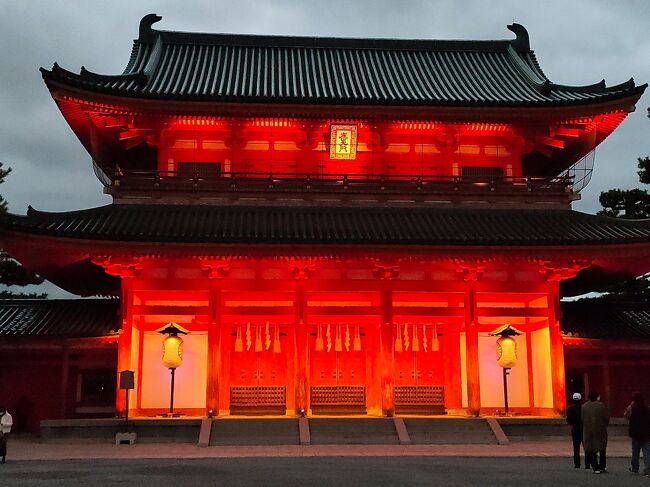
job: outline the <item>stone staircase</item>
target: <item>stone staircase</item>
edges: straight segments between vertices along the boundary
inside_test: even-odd
[[[226,419],[216,419],[212,421],[209,442],[209,446],[254,445],[299,445],[299,433],[298,420],[294,418],[275,418],[265,419],[257,418],[235,419],[228,418]]]
[[[309,423],[311,438],[311,444],[317,445],[334,444],[400,444],[392,418],[348,418],[344,419],[334,418],[310,418]]]
[[[412,444],[496,444],[497,440],[491,428],[486,420],[482,418],[403,418],[405,425],[410,437]]]

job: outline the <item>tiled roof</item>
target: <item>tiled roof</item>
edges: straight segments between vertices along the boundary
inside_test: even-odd
[[[178,205],[113,205],[61,213],[40,212],[30,208],[26,216],[8,214],[3,225],[6,229],[18,232],[75,238],[117,241],[210,243],[328,244],[365,245],[487,246],[497,245],[532,246],[606,244],[650,242],[650,220],[632,221],[591,215],[569,210],[423,208],[246,206]]]
[[[641,338],[650,339],[650,305],[641,303],[622,303],[610,302],[599,299],[584,299],[578,301],[562,303],[562,331],[583,338],[603,339],[608,338]]]
[[[134,41],[131,57],[123,74],[110,76],[95,74],[82,67],[79,75],[54,65],[51,71],[42,69],[44,78],[88,90],[129,97],[227,102],[431,106],[449,105],[466,106],[556,105],[594,103],[641,94],[647,85],[635,86],[633,80],[607,88],[603,82],[580,87],[557,85],[546,78],[529,46],[528,32],[518,23],[507,27],[517,35],[515,40],[481,41],[456,41],[295,37],[189,33],[152,30],[151,25],[161,19],[152,13],[141,20],[139,38]]]
[[[70,338],[107,336],[115,333],[120,327],[118,317],[119,301],[115,299],[73,299],[69,300],[31,299],[16,299],[14,300],[0,300],[0,338],[27,336],[65,337]]]

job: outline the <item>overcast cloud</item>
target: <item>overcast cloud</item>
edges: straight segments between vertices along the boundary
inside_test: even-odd
[[[164,17],[154,28],[168,30],[293,35],[451,39],[509,39],[514,37],[505,27],[514,20],[529,30],[531,44],[547,76],[556,83],[581,85],[594,83],[605,77],[608,85],[620,83],[633,76],[638,85],[650,81],[650,1],[569,0],[431,0],[371,1],[367,0],[295,1],[269,0],[97,1],[84,0],[48,1],[0,1],[0,160],[14,169],[0,191],[9,202],[10,211],[23,214],[30,204],[38,209],[56,211],[85,208],[109,203],[92,171],[90,158],[67,125],[51,98],[38,71],[39,66],[50,68],[55,60],[63,67],[77,72],[82,64],[92,71],[108,74],[120,73],[128,60],[133,38],[137,37],[139,19],[145,14],[154,12]],[[613,135],[597,148],[595,172],[591,182],[573,208],[588,212],[597,212],[599,191],[613,187],[628,188],[637,186],[636,157],[650,155],[650,120],[646,117],[650,96],[647,92],[636,109]]]

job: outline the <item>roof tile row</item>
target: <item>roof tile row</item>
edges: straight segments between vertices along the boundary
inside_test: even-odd
[[[568,210],[404,208],[253,206],[165,205],[114,205],[54,214],[29,209],[27,216],[8,215],[3,226],[14,231],[75,238],[107,240],[192,243],[351,244],[382,244],[444,246],[481,246],[504,245],[526,246],[612,244],[650,241],[650,221],[630,221],[591,215]]]
[[[123,75],[103,76],[82,69],[79,75],[55,66],[52,71],[43,70],[44,77],[87,89],[124,96],[169,99],[212,100],[249,102],[396,105],[549,105],[590,103],[642,93],[646,86],[637,87],[631,82],[607,89],[603,82],[583,88],[555,85],[546,78],[528,44],[528,34],[521,25],[508,26],[518,35],[514,41],[434,41],[379,39],[348,39],[184,33],[152,30],[150,25],[161,18],[148,16],[142,20],[140,38],[135,41],[131,57]]]

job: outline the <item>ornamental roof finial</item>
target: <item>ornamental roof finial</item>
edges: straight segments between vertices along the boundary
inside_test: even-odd
[[[510,42],[512,46],[518,53],[526,53],[530,51],[529,35],[526,29],[523,25],[514,22],[506,27],[516,35],[516,39]]]
[[[153,30],[152,25],[162,19],[162,17],[154,13],[145,15],[141,20],[139,27],[139,36],[138,40],[143,43],[147,43],[155,41],[155,35]]]

